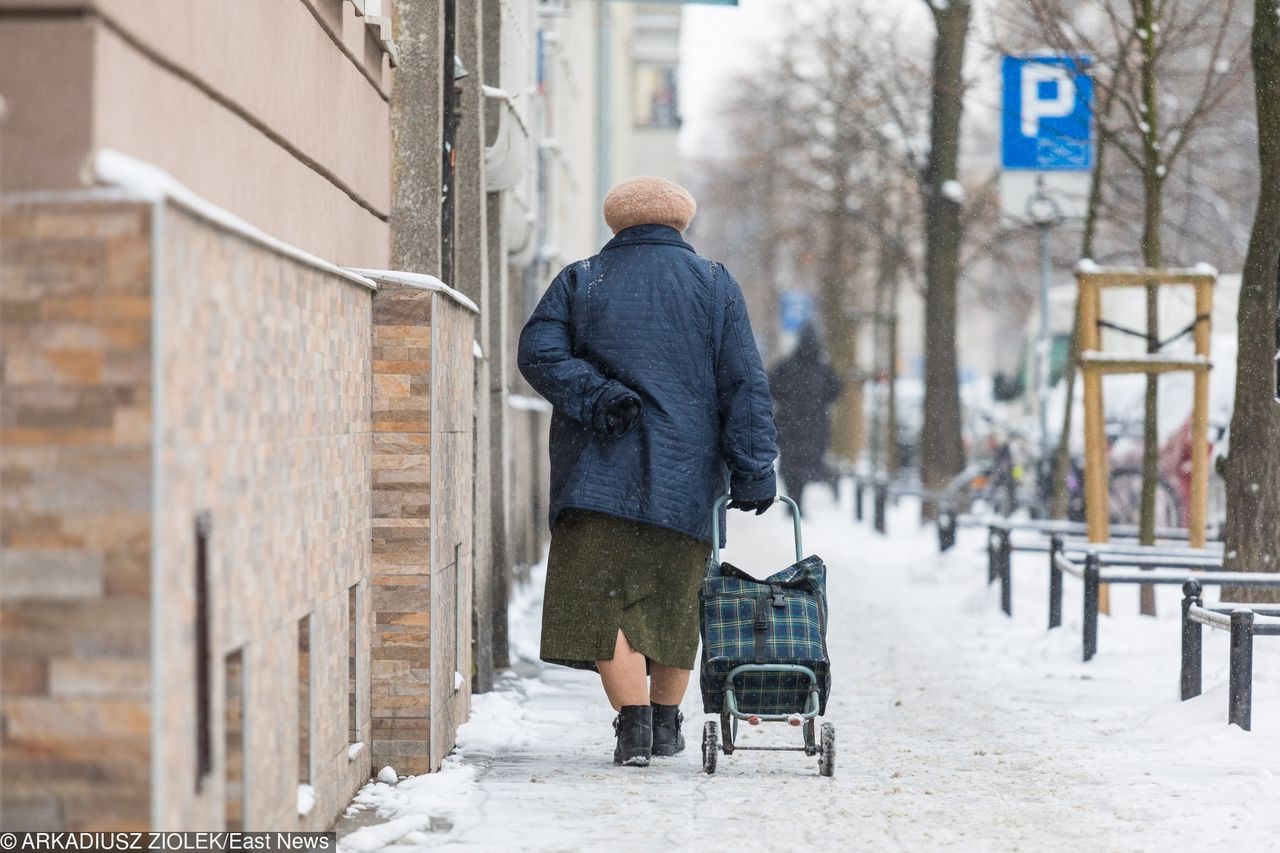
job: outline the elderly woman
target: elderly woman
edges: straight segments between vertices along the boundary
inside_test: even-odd
[[[518,365],[528,382],[554,406],[551,428],[551,544],[544,602],[541,657],[548,662],[598,671],[616,716],[614,764],[647,766],[651,755],[673,756],[684,748],[679,708],[698,649],[698,592],[711,541],[710,507],[727,489],[733,508],[761,513],[774,503],[776,446],[770,393],[739,285],[722,265],[699,256],[680,236],[695,215],[696,203],[682,187],[667,180],[642,176],[616,185],[605,198],[604,217],[615,235],[599,254],[568,266],[555,278],[521,334]]]

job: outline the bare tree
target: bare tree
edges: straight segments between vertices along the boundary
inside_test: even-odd
[[[930,134],[929,158],[925,173],[925,283],[926,333],[924,415],[921,438],[922,481],[927,491],[938,492],[965,466],[956,346],[957,296],[962,228],[958,175],[958,163],[964,95],[963,66],[971,16],[971,0],[926,0],[936,27],[931,83]],[[925,511],[929,516],[937,509],[927,502]]]
[[[1103,148],[1114,150],[1121,161],[1109,174],[1100,170],[1094,185],[1089,226],[1086,230],[1086,256],[1090,255],[1101,219],[1122,219],[1117,210],[1104,208],[1101,193],[1107,187],[1122,204],[1140,200],[1141,231],[1136,237],[1141,265],[1157,268],[1166,262],[1165,235],[1178,229],[1166,216],[1166,189],[1176,167],[1193,157],[1193,142],[1239,85],[1241,76],[1235,72],[1243,55],[1244,40],[1237,35],[1237,0],[1101,0],[1085,4],[1077,0],[1019,0],[1008,15],[1055,50],[1092,56],[1091,72],[1104,107],[1098,131]],[[1144,404],[1143,480],[1141,530],[1143,542],[1154,542],[1156,494],[1158,482],[1158,384],[1154,376],[1148,380]],[[1160,349],[1156,288],[1148,292],[1146,344],[1150,353]],[[1134,174],[1140,187],[1137,197],[1125,183]],[[1144,612],[1152,609],[1145,595]]]
[[[1259,202],[1243,273],[1238,314],[1238,353],[1234,411],[1231,426],[1231,448],[1227,467],[1228,509],[1225,536],[1228,561],[1235,569],[1278,572],[1280,556],[1280,398],[1277,373],[1280,364],[1280,248],[1280,15],[1272,2],[1256,1],[1251,60],[1255,76],[1258,146],[1261,169]],[[1224,587],[1223,598],[1240,601],[1277,600],[1274,591]]]

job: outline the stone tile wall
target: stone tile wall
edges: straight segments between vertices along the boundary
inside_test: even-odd
[[[387,763],[404,773],[434,770],[453,746],[456,728],[469,714],[472,635],[475,375],[473,311],[442,292],[387,283],[377,295],[348,278],[295,261],[170,204],[79,202],[8,206],[3,213],[3,539],[0,581],[3,797],[0,825],[17,828],[324,829],[371,773]],[[351,589],[356,590],[357,748],[350,749]],[[199,699],[200,600],[207,615],[207,701]],[[317,801],[306,815],[297,813],[298,780],[310,779]],[[205,585],[200,593],[198,519],[204,520]],[[208,767],[200,767],[202,706],[208,729]],[[305,662],[297,629],[303,617],[311,623]]]
[[[474,564],[473,538],[476,479],[475,470],[475,433],[476,361],[474,355],[475,314],[437,292],[432,325],[432,396],[433,400],[431,496],[432,603],[431,644],[431,768],[437,768],[454,745],[457,728],[469,716],[472,675],[472,604]]]
[[[392,765],[399,773],[421,773],[436,769],[452,747],[455,729],[469,711],[471,530],[474,480],[472,469],[474,402],[473,353],[474,313],[437,291],[384,280],[373,302],[373,632],[372,644],[373,758],[375,766]],[[463,613],[463,662],[457,661],[457,613]],[[455,689],[454,673],[460,669],[464,676],[462,688]]]
[[[432,423],[431,418],[431,325],[434,294],[428,290],[382,281],[373,302],[372,610],[374,622],[371,649],[373,707],[372,724],[372,758],[376,769],[389,764],[403,774],[429,771],[429,707],[431,604],[430,552]]]
[[[0,361],[4,365],[0,410],[0,702],[0,827],[7,829],[138,829],[148,825],[151,774],[150,633],[151,246],[152,214],[148,204],[111,202],[66,204],[8,204],[0,212]]]
[[[166,776],[153,792],[156,829],[220,828],[227,818],[225,719],[243,712],[244,820],[246,829],[324,829],[371,773],[368,680],[361,678],[359,738],[366,745],[349,758],[349,589],[367,585],[370,570],[371,388],[371,292],[366,286],[288,258],[167,205],[158,228],[157,363],[162,366],[158,386],[156,542],[158,682],[166,687],[156,707],[156,760]],[[208,570],[211,620],[213,771],[198,779],[196,749],[194,523],[201,512],[210,519]],[[310,616],[310,721],[299,700],[299,620]],[[225,709],[224,660],[238,650],[242,654],[244,707]],[[305,816],[297,808],[298,780],[310,778],[316,803]],[[368,654],[369,596],[363,595],[360,655]],[[301,725],[309,725],[309,767],[299,767]]]

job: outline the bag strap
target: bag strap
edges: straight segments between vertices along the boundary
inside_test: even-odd
[[[755,658],[755,663],[760,664],[765,662],[768,628],[768,622],[771,600],[770,596],[763,595],[756,598],[756,604],[753,623]]]

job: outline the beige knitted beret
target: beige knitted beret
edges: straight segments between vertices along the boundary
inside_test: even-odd
[[[666,225],[682,232],[687,229],[696,212],[697,206],[692,196],[680,185],[663,178],[647,176],[638,176],[618,183],[609,191],[604,200],[604,216],[607,224],[614,234],[632,226],[646,224]]]

